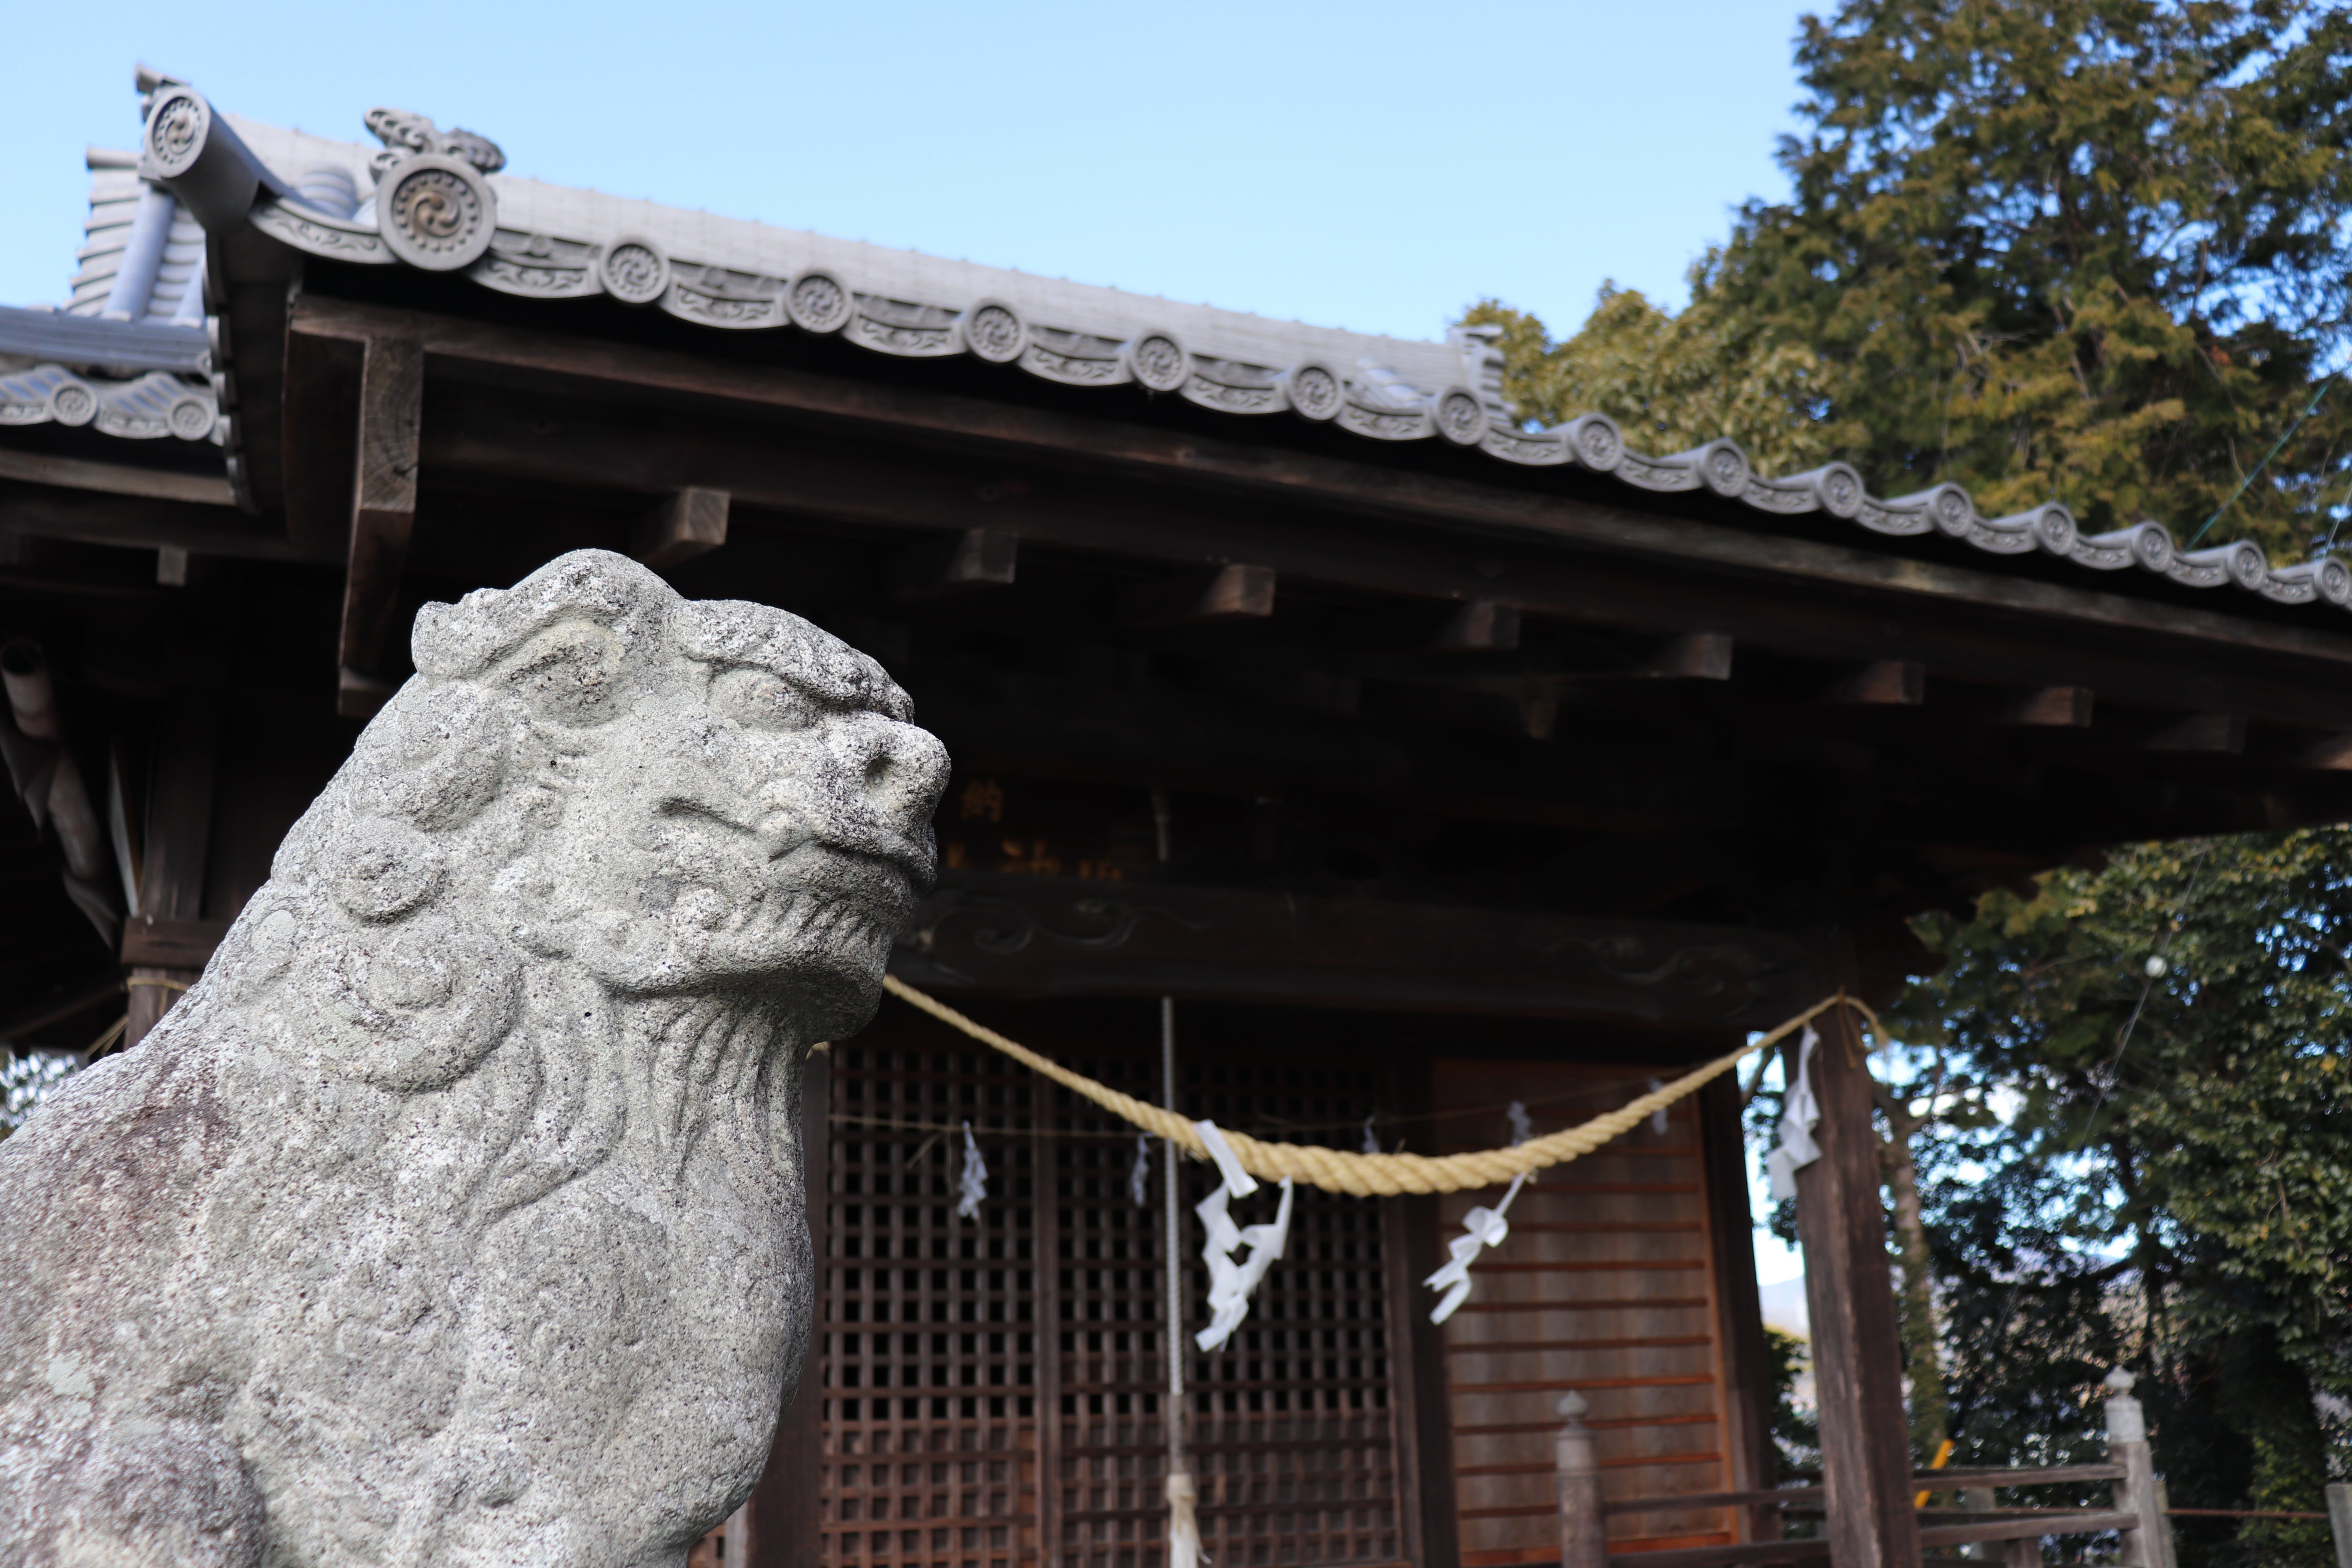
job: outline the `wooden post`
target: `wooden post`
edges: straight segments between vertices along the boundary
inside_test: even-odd
[[[1730,1463],[1727,1484],[1731,1490],[1760,1490],[1779,1484],[1779,1456],[1770,1432],[1775,1395],[1769,1373],[1767,1346],[1756,1274],[1750,1201],[1738,1083],[1728,1074],[1705,1086],[1696,1097],[1703,1176],[1706,1187],[1711,1258],[1717,1279],[1717,1323],[1725,1384],[1725,1448]],[[1762,1506],[1738,1510],[1743,1542],[1780,1539],[1781,1517],[1778,1508]]]
[[[1798,1220],[1804,1262],[1826,1493],[1826,1533],[1837,1568],[1913,1568],[1921,1554],[1912,1493],[1908,1429],[1902,1388],[1902,1358],[1896,1325],[1871,1080],[1856,1016],[1839,1006],[1821,1015],[1809,1073],[1822,1119],[1814,1132],[1822,1156],[1796,1172]],[[1789,1082],[1798,1078],[1791,1041]]]
[[[183,693],[173,702],[159,737],[141,872],[139,916],[152,920],[195,921],[201,919],[216,767],[217,712],[208,694]],[[195,968],[136,963],[131,969],[124,1049],[135,1047],[202,972]]]
[[[2325,1489],[2337,1568],[2352,1568],[2352,1486],[2345,1483],[2329,1483]]]
[[[415,526],[425,359],[420,341],[382,337],[366,342],[362,367],[357,456],[340,648],[341,667],[346,673],[338,709],[352,717],[373,711],[382,700],[365,678],[375,674],[394,624],[401,579]]]
[[[2110,1462],[2124,1467],[2126,1475],[2114,1485],[2114,1506],[2117,1511],[2136,1513],[2139,1523],[2120,1532],[2118,1563],[2128,1568],[2168,1568],[2169,1552],[2165,1549],[2168,1524],[2162,1509],[2141,1403],[2130,1394],[2137,1377],[2126,1369],[2116,1368],[2104,1380],[2110,1393],[2105,1408]]]
[[[1555,1438],[1556,1472],[1561,1568],[1608,1568],[1609,1559],[1601,1477],[1591,1430],[1580,1419],[1589,1407],[1582,1396],[1571,1391],[1559,1400],[1557,1407],[1565,1423]]]
[[[1405,1555],[1420,1568],[1461,1568],[1457,1492],[1452,1429],[1453,1413],[1443,1329],[1429,1321],[1426,1295],[1419,1283],[1440,1268],[1446,1256],[1437,1196],[1426,1194],[1384,1198],[1384,1245],[1395,1258],[1389,1275],[1392,1329],[1391,1375],[1407,1396],[1399,1405],[1400,1446],[1412,1455],[1412,1515],[1416,1518],[1418,1547]],[[1434,1102],[1433,1073],[1427,1057],[1400,1067],[1397,1103],[1412,1108]]]

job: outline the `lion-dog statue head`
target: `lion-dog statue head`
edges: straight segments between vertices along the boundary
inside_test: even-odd
[[[416,674],[365,729],[351,759],[292,831],[202,979],[140,1046],[75,1078],[0,1153],[0,1559],[35,1568],[675,1564],[759,1479],[780,1407],[800,1373],[814,1296],[797,1122],[801,1065],[814,1043],[856,1031],[872,1013],[886,951],[934,872],[930,824],[948,760],[879,666],[796,616],[751,603],[688,602],[624,557],[581,551],[507,589],[425,608],[413,633]]]

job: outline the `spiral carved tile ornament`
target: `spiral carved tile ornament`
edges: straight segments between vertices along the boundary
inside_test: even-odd
[[[2071,554],[2079,531],[2075,520],[2065,507],[2052,501],[2032,511],[2030,526],[2039,547],[2051,555],[2064,557]]]
[[[835,332],[847,324],[855,311],[854,299],[849,289],[832,275],[820,271],[811,271],[795,279],[785,294],[786,311],[793,322],[804,331],[819,333]]]
[[[972,307],[962,318],[961,331],[965,347],[977,357],[992,363],[1010,363],[1020,357],[1028,337],[1021,318],[1011,307],[996,300],[984,300]]]
[[[184,440],[201,440],[211,436],[215,421],[214,408],[201,398],[189,396],[176,400],[168,410],[167,422],[172,435]]]
[[[77,380],[68,380],[58,385],[51,393],[49,401],[51,417],[58,424],[69,426],[89,425],[98,413],[98,400],[95,392],[88,385]]]
[[[1816,500],[1823,511],[1840,520],[1852,520],[1860,514],[1866,496],[1865,489],[1858,473],[1846,464],[1833,462],[1813,472],[1811,477]]]
[[[1930,520],[1940,531],[1955,537],[1966,534],[1974,514],[1973,505],[1966,491],[1956,485],[1947,484],[1938,487],[1930,494],[1927,508]]]
[[[1709,489],[1720,496],[1737,497],[1745,489],[1753,470],[1746,455],[1736,443],[1726,439],[1711,443],[1702,450],[1698,465],[1700,478]]]
[[[669,263],[660,250],[648,242],[625,238],[607,248],[599,261],[599,275],[607,294],[628,305],[646,305],[660,299],[669,285]]]
[[[450,271],[468,267],[488,250],[496,223],[495,198],[486,181],[472,165],[456,158],[436,154],[412,158],[397,165],[380,184],[377,196],[378,221],[384,242],[400,259],[425,270]]]
[[[1593,414],[1580,416],[1564,427],[1578,462],[1598,472],[1612,472],[1623,459],[1625,448],[1622,433],[1612,421],[1603,415]]]
[[[1343,403],[1343,387],[1339,376],[1325,364],[1310,362],[1295,366],[1283,380],[1284,390],[1290,407],[1303,417],[1318,421],[1329,420],[1338,415]]]
[[[145,136],[146,151],[155,176],[172,179],[187,173],[197,162],[208,136],[212,112],[206,100],[191,88],[174,87],[161,91],[151,104]]]
[[[1171,333],[1154,331],[1141,334],[1128,345],[1126,353],[1130,374],[1138,384],[1153,392],[1173,392],[1183,386],[1190,365],[1185,351]]]
[[[1453,444],[1465,447],[1477,445],[1484,436],[1487,422],[1486,409],[1478,398],[1465,387],[1447,388],[1436,400],[1434,424],[1439,434]]]
[[[2315,588],[2320,597],[2329,603],[2339,606],[2352,605],[2352,569],[2336,556],[2322,557],[2311,574]]]

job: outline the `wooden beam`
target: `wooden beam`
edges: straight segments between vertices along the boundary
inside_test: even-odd
[[[1232,563],[1219,568],[1205,581],[1149,583],[1133,585],[1121,599],[1126,624],[1140,628],[1160,628],[1269,617],[1274,611],[1276,574],[1272,567]]]
[[[890,965],[912,984],[967,994],[1054,997],[1190,995],[1280,1005],[1568,1016],[1686,1030],[1769,1026],[1806,1003],[1804,950],[1791,939],[1767,932],[1666,921],[1517,914],[1509,911],[1160,883],[1146,887],[951,868],[919,910]]]
[[[2056,728],[2087,728],[2093,721],[2095,694],[2091,689],[2079,686],[2053,686],[1998,704],[1988,716],[1987,722],[1999,726]]]
[[[1017,529],[1025,552],[1048,548],[1179,565],[1212,559],[1255,561],[1296,579],[1426,605],[1496,598],[1531,615],[1647,634],[1680,635],[1697,624],[1745,644],[1812,658],[1858,662],[1887,657],[1889,605],[1883,596],[1823,593],[1795,580],[1660,570],[1657,562],[1577,547],[1575,540],[1505,542],[1507,595],[1463,552],[1458,532],[1370,527],[1286,496],[1219,497],[1213,505],[1174,489],[1088,472],[1042,477],[1025,496],[987,503],[975,497],[975,475],[992,472],[953,454],[866,452],[839,439],[749,426],[624,424],[587,405],[563,405],[556,421],[506,395],[438,381],[424,447],[437,486],[481,482],[485,494],[509,495],[512,483],[656,494],[690,481],[729,488],[737,509],[772,509],[803,529],[811,521],[898,530]],[[2117,701],[2152,708],[2178,705],[2183,689],[2221,692],[2232,711],[2318,731],[2352,729],[2352,637],[2345,640],[2347,660],[2271,658],[2240,644],[2221,668],[2215,644],[2103,627],[2095,635],[1954,604],[1906,605],[1899,652],[1933,668],[1988,684],[2033,689],[2062,677]],[[2168,628],[2193,613],[2167,606]]]
[[[1917,706],[1925,700],[1926,668],[1920,663],[1898,660],[1879,660],[1866,663],[1838,679],[1830,689],[1825,700],[1834,704],[1863,706]]]
[[[362,340],[384,331],[420,332],[434,357],[528,372],[586,386],[625,383],[635,397],[728,403],[959,446],[979,444],[1061,460],[1081,453],[1091,462],[1185,479],[1198,486],[1322,503],[1346,513],[1493,527],[1519,540],[1653,556],[1685,570],[1697,565],[1900,596],[1924,608],[1940,602],[2035,618],[2284,653],[2352,666],[2352,632],[2315,613],[2289,621],[2253,617],[1896,554],[1593,503],[1550,491],[1539,476],[1512,472],[1475,481],[1387,464],[1269,448],[1263,441],[1213,439],[1192,431],[1129,425],[963,395],[360,303],[307,292],[295,301],[289,330],[311,336]],[[1885,618],[1870,611],[1873,632]]]
[[[632,537],[631,552],[636,559],[656,571],[664,571],[723,546],[727,542],[730,498],[725,490],[689,486],[661,500],[640,523]]]
[[[165,917],[143,912],[125,921],[120,959],[125,965],[154,965],[201,971],[228,931],[229,921]]]
[[[47,538],[133,550],[179,549],[195,554],[264,560],[342,563],[344,552],[339,542],[332,552],[299,550],[270,528],[233,510],[182,500],[44,488],[0,479],[0,535]]]
[[[163,546],[157,549],[156,579],[159,585],[183,587],[187,584],[191,553],[185,547]]]
[[[1434,646],[1444,651],[1511,651],[1519,646],[1521,626],[1519,611],[1514,606],[1489,600],[1467,603],[1454,613],[1439,634]]]
[[[356,465],[340,648],[341,668],[366,674],[378,668],[393,627],[403,574],[415,524],[424,380],[424,347],[417,339],[386,336],[368,341],[362,359]]]
[[[2244,751],[2247,735],[2247,721],[2242,716],[2231,714],[2198,714],[2158,726],[2140,742],[2145,750],[2162,752],[2235,755]]]
[[[1017,574],[1019,535],[999,529],[966,528],[950,537],[903,547],[892,557],[889,589],[896,598],[913,600],[957,595],[978,589],[1013,585]]]
[[[186,472],[97,461],[0,447],[0,479],[210,507],[233,507],[235,498],[228,479],[223,475]]]
[[[1797,1202],[1827,1500],[1826,1539],[1839,1568],[1911,1568],[1919,1562],[1918,1532],[1910,1489],[1912,1465],[1885,1226],[1871,1079],[1855,1014],[1838,1006],[1817,1019],[1819,1041],[1805,1068],[1821,1112],[1814,1134],[1821,1156],[1796,1172]],[[1799,1047],[1792,1042],[1783,1047],[1789,1083],[1800,1073]]]

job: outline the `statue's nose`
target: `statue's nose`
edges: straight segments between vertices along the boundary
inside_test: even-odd
[[[847,766],[869,810],[884,823],[910,836],[918,836],[928,823],[949,778],[950,762],[943,744],[925,730],[873,714],[859,715],[835,748]]]

